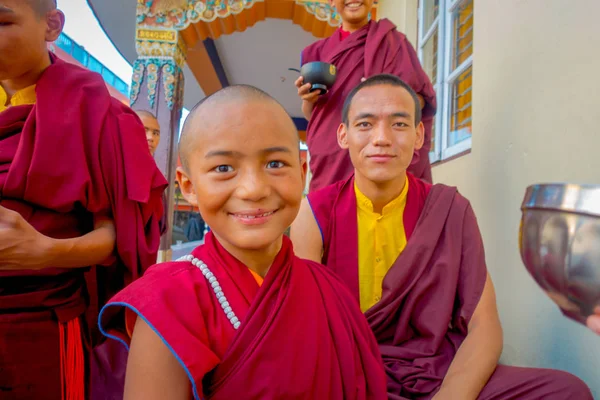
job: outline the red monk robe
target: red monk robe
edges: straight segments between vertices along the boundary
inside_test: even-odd
[[[114,297],[102,311],[99,320],[101,329],[108,330],[111,325],[105,320],[125,307],[139,316],[156,332],[181,364],[189,378],[193,398],[224,399],[326,399],[330,400],[386,399],[385,376],[377,344],[367,323],[349,292],[335,276],[316,263],[299,259],[294,254],[290,240],[283,236],[283,246],[260,287],[248,268],[224,250],[210,232],[204,244],[193,251],[189,260],[160,264],[150,268],[144,276]],[[108,336],[127,343],[125,336],[113,331]]]
[[[382,299],[365,313],[380,346],[388,378],[389,399],[429,399],[438,391],[456,353],[466,336],[468,325],[482,294],[487,274],[483,244],[474,213],[468,201],[457,192],[456,188],[439,185],[432,186],[408,174],[409,187],[403,221],[408,244],[383,280]],[[357,208],[353,177],[308,195],[310,205],[323,237],[323,263],[337,273],[351,290],[359,302],[357,224]],[[590,391],[582,381],[568,373],[554,370],[511,367],[499,365],[480,394],[479,399],[592,399]]]
[[[95,292],[90,299],[86,289],[85,269],[68,269],[52,268],[35,271],[0,271],[0,398],[5,399],[58,399],[70,392],[68,385],[81,386],[87,369],[84,352],[91,336],[83,315],[89,303],[101,305],[126,284],[141,275],[144,269],[155,262],[159,243],[159,220],[162,213],[161,194],[167,184],[148,153],[143,129],[136,115],[130,109],[111,97],[100,75],[62,61],[51,55],[52,65],[45,70],[36,85],[37,104],[11,107],[0,114],[0,198],[2,206],[17,211],[39,232],[53,238],[70,238],[83,235],[91,230],[93,216],[110,214],[114,218],[117,237],[117,250],[114,265],[99,267],[96,276],[89,272],[90,288]],[[88,316],[96,320],[97,310]]]
[[[425,128],[425,139],[423,147],[415,153],[409,171],[418,177],[432,182],[429,154],[431,147],[432,124],[436,109],[436,101],[435,92],[429,78],[423,70],[414,49],[405,36],[397,30],[395,25],[386,18],[379,21],[371,21],[362,28],[346,37],[338,30],[330,37],[319,41],[309,46],[303,51],[301,63],[320,61],[334,64],[337,68],[337,80],[329,92],[319,98],[314,106],[307,130],[307,143],[310,154],[310,167],[312,174],[310,185],[311,192],[349,177],[354,171],[348,152],[339,147],[336,133],[341,121],[343,103],[351,90],[360,83],[361,79],[383,73],[391,74],[399,77],[424,98],[425,103],[422,118]]]

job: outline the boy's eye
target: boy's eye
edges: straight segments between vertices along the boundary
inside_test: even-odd
[[[223,173],[232,172],[233,170],[233,168],[229,165],[219,165],[213,170],[216,172]]]
[[[276,169],[277,168],[281,168],[285,165],[283,162],[279,161],[271,161],[267,164],[267,168],[272,168]]]
[[[356,125],[360,128],[366,128],[370,126],[370,123],[365,121],[361,122],[360,122]]]

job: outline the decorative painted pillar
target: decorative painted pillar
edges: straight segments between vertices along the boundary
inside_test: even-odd
[[[138,2],[138,15],[136,31],[136,48],[138,57],[133,66],[133,74],[130,100],[133,110],[145,110],[154,114],[158,119],[161,129],[161,139],[155,155],[157,165],[167,179],[169,183],[165,198],[167,203],[165,209],[167,213],[168,229],[161,239],[158,262],[171,260],[171,250],[174,204],[175,174],[178,157],[178,146],[181,114],[183,103],[184,79],[182,69],[186,56],[186,46],[180,34],[176,29],[163,27],[154,17],[151,22],[146,18],[148,10],[144,3]]]

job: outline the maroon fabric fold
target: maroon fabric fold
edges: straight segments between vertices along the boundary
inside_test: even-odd
[[[385,277],[383,283],[382,300],[365,313],[378,341],[388,376],[388,390],[390,398],[419,398],[430,395],[438,389],[457,350],[466,336],[468,323],[483,291],[487,273],[482,244],[475,217],[467,200],[458,194],[455,188],[439,185],[431,186],[409,175],[409,187],[404,218],[408,240],[407,245]],[[324,234],[324,246],[327,251],[324,264],[336,271],[359,300],[357,269],[357,218],[355,194],[350,180],[345,184],[330,187],[308,195],[316,219]],[[415,218],[419,218],[411,233],[411,225]]]
[[[358,240],[357,207],[354,185],[354,174],[350,178],[308,195],[308,200],[322,235],[324,252],[322,260],[323,264],[334,271],[350,289],[357,301],[360,301],[358,275]],[[408,241],[413,233],[430,190],[432,186],[407,173],[409,188],[407,194],[407,200],[403,217],[404,231]],[[348,223],[343,223],[345,218]]]
[[[223,249],[210,232],[205,244],[194,251],[192,255],[205,262],[215,277],[236,317],[242,322],[239,329],[235,329],[224,312],[211,285],[196,266],[187,261],[158,265],[111,300],[102,313],[101,320],[125,306],[143,316],[180,360],[191,378],[192,390],[196,399],[203,395],[209,399],[257,399],[280,398],[311,399],[386,399],[385,376],[376,342],[369,327],[350,293],[334,275],[318,264],[295,258],[290,240],[284,236],[282,248],[260,288],[246,267]]]
[[[36,104],[9,108],[0,114],[0,205],[18,212],[39,232],[54,238],[68,238],[80,236],[93,230],[93,216],[112,215],[115,221],[117,236],[115,257],[97,270],[50,268],[38,271],[0,271],[0,316],[18,315],[27,320],[28,313],[43,313],[52,323],[69,321],[87,311],[88,326],[95,329],[99,306],[126,284],[141,275],[144,270],[155,262],[159,243],[159,220],[162,214],[161,194],[166,186],[166,182],[148,152],[143,128],[136,114],[110,95],[101,76],[52,56],[52,64],[44,72],[36,84]],[[1,337],[7,344],[0,355],[0,369],[5,368],[2,363],[5,353],[30,340],[27,335]],[[36,330],[36,325],[28,322],[23,331]],[[48,348],[56,347],[53,336],[48,336]],[[86,279],[91,293],[91,298],[86,289]],[[39,357],[38,353],[31,353],[32,358]]]
[[[58,238],[75,237],[91,231],[94,215],[111,214],[116,223],[118,263],[103,271],[111,277],[97,283],[101,286],[99,295],[105,300],[121,288],[123,284],[137,278],[147,267],[155,262],[159,239],[158,221],[162,215],[161,195],[167,184],[146,149],[143,129],[134,112],[110,96],[100,75],[62,61],[53,56],[53,64],[43,73],[36,86],[37,103],[33,105],[12,107],[0,114],[0,204],[23,215],[32,226],[45,235]],[[75,274],[72,270],[46,269],[41,271],[20,271],[0,272],[1,280],[12,277],[10,289],[0,283],[3,309],[22,308],[25,300],[21,297],[13,299],[6,294],[22,286],[25,292],[35,296],[36,284],[50,280],[31,278]],[[44,301],[36,307],[46,307]],[[75,316],[67,315],[67,321]]]
[[[467,335],[469,322],[479,302],[487,276],[483,244],[475,216],[468,201],[453,188],[442,185],[432,186],[408,174],[409,186],[404,217],[407,245],[385,277],[382,286],[382,299],[366,312],[367,319],[377,338],[385,365],[388,381],[388,398],[397,400],[430,399],[436,394],[458,349]],[[325,252],[323,263],[337,272],[359,301],[357,253],[358,246],[356,197],[351,179],[309,194],[310,205],[323,234]],[[479,400],[592,399],[591,391],[580,379],[563,371],[499,365],[478,397]]]
[[[426,103],[423,113],[423,121],[425,125],[425,142],[423,148],[415,153],[409,171],[417,177],[431,182],[431,169],[428,156],[431,146],[431,130],[436,108],[436,98],[434,89],[427,75],[423,70],[413,47],[403,34],[397,31],[395,25],[386,19],[373,21],[344,39],[336,33],[307,47],[302,54],[302,64],[315,61],[321,61],[334,64],[337,68],[337,80],[329,92],[319,98],[314,108],[307,130],[307,138],[310,154],[310,166],[313,176],[310,185],[311,192],[347,178],[353,173],[353,167],[347,150],[343,150],[338,146],[336,133],[341,120],[341,114],[344,101],[351,90],[360,83],[362,78],[384,73],[396,75],[405,81],[418,93],[422,95]]]

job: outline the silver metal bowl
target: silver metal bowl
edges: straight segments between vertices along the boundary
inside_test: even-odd
[[[528,187],[522,205],[522,215],[519,239],[521,257],[527,269],[535,280],[561,309],[565,315],[584,324],[586,319],[600,303],[600,185],[550,184],[540,184]]]

